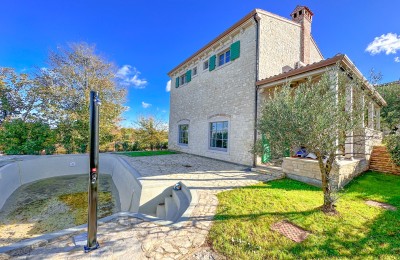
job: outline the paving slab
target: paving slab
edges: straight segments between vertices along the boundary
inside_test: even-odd
[[[310,232],[307,231],[299,227],[288,221],[284,220],[279,222],[278,222],[271,225],[271,229],[280,233],[291,240],[297,243],[300,243],[304,241],[310,233]]]
[[[385,203],[372,200],[367,200],[365,203],[370,206],[382,208],[388,210],[395,211],[398,209],[395,206]]]

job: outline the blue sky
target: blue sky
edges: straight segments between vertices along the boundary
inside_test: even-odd
[[[169,94],[166,90],[166,85],[169,79],[166,73],[255,8],[260,8],[287,18],[297,4],[308,6],[314,13],[312,28],[312,34],[324,56],[328,58],[338,53],[346,53],[367,78],[371,67],[383,74],[383,83],[400,79],[400,21],[399,17],[400,1],[396,0],[364,1],[348,1],[343,0],[327,1],[316,0],[256,1],[249,0],[243,1],[194,1],[190,0],[174,1],[127,1],[78,0],[60,1],[2,0],[0,10],[0,66],[13,67],[20,71],[33,71],[35,67],[45,67],[48,51],[66,43],[83,41],[96,45],[98,52],[107,59],[113,62],[121,69],[118,74],[128,88],[127,105],[131,108],[123,115],[126,119],[124,125],[128,125],[140,115],[153,115],[168,121]]]

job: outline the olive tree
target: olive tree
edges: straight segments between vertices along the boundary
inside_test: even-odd
[[[296,87],[291,87],[290,83],[271,92],[269,100],[264,105],[263,111],[258,123],[258,130],[270,140],[271,151],[282,156],[289,147],[306,147],[307,151],[316,154],[322,179],[322,188],[324,196],[324,202],[322,209],[325,213],[335,212],[335,199],[333,195],[334,187],[332,181],[332,170],[335,159],[343,154],[343,147],[346,140],[360,129],[363,116],[363,109],[359,82],[347,72],[343,72],[337,66],[317,79],[310,78]],[[354,96],[354,102],[350,103],[348,98],[350,94]]]

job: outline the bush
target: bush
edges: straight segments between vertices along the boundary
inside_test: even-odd
[[[393,162],[398,166],[400,166],[400,135],[396,134],[392,134],[385,137],[384,141],[387,147],[387,149],[390,155]]]
[[[130,150],[135,151],[140,151],[141,149],[141,147],[139,141],[135,141],[132,146],[132,149]]]
[[[25,122],[19,118],[15,120],[9,121],[3,123],[2,128],[0,132],[0,144],[4,150],[5,154],[40,154],[44,150],[46,154],[51,154],[55,152],[56,135],[55,131],[51,129],[49,125],[39,121],[37,122]]]

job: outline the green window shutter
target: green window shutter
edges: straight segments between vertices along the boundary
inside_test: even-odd
[[[176,77],[176,82],[175,87],[178,88],[179,86],[179,77]]]
[[[216,55],[214,55],[210,57],[209,62],[209,71],[211,71],[215,69],[216,63]]]
[[[193,71],[189,70],[186,72],[186,82],[190,82],[191,80],[191,72]]]
[[[232,43],[230,49],[231,60],[234,60],[240,57],[240,41],[235,41],[237,42]]]

